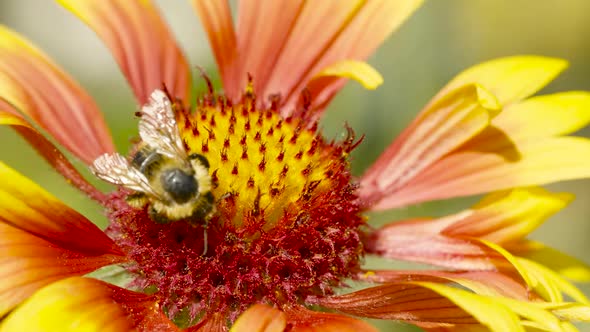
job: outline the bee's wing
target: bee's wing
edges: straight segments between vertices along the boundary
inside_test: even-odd
[[[153,148],[158,152],[171,158],[179,158],[186,160],[187,156],[177,125],[176,119],[172,107],[172,103],[164,92],[160,90],[155,90],[150,96],[147,104],[143,106],[141,112],[142,114],[139,123],[139,133],[142,140],[148,145]]]
[[[158,198],[161,197],[153,189],[150,185],[148,179],[137,169],[131,166],[129,162],[122,156],[119,154],[116,153],[112,154],[105,154],[96,159],[90,169],[92,173],[101,179],[110,183],[123,186],[136,191],[143,192]]]

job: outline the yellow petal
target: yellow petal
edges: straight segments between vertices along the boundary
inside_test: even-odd
[[[192,82],[188,62],[176,42],[171,32],[155,7],[150,0],[57,0],[61,5],[75,14],[101,37],[112,52],[121,69],[131,86],[140,104],[147,102],[149,95],[156,89],[161,89],[163,84],[173,97],[177,97],[186,102],[190,92]]]
[[[97,106],[91,97],[70,77],[65,73],[43,53],[21,36],[5,27],[0,26],[0,97],[4,99],[19,111],[25,113],[50,134],[62,145],[86,163],[90,164],[101,154],[114,152],[114,147],[107,127]]]
[[[231,328],[229,332],[283,332],[286,326],[286,321],[285,314],[279,310],[266,305],[256,304],[251,307],[247,310],[239,317]]]
[[[503,248],[497,245],[481,239],[481,242],[504,256],[514,267],[529,286],[537,293],[547,301],[554,302],[563,302],[563,297],[562,293],[566,294],[578,302],[585,304],[589,302],[585,295],[571,283],[560,276],[555,272],[539,264],[524,258],[514,256]]]
[[[444,87],[435,99],[449,91],[469,83],[477,83],[482,85],[498,98],[499,102],[503,105],[507,105],[523,99],[537,92],[552,80],[562,71],[567,67],[567,62],[560,59],[537,56],[514,56],[491,60],[474,66],[460,73]]]
[[[551,308],[552,312],[559,317],[566,320],[588,322],[590,322],[590,306],[582,304],[572,303],[568,303],[564,304],[560,304],[556,305],[549,304],[547,307]]]
[[[314,78],[323,77],[341,77],[353,79],[361,84],[365,89],[374,90],[383,83],[383,78],[378,71],[367,63],[362,61],[346,60],[342,60],[327,67],[320,71]]]
[[[561,322],[552,312],[548,311],[541,307],[535,305],[535,302],[521,301],[509,298],[501,297],[493,297],[494,301],[505,306],[518,315],[524,318],[529,322],[534,323],[535,327],[544,331],[551,331],[553,332],[562,331]],[[534,324],[522,324],[529,326]]]
[[[518,254],[550,268],[566,278],[576,282],[590,282],[590,266],[576,258],[561,252],[553,248],[546,246],[538,242],[528,241],[523,244],[518,244],[517,250],[521,250],[524,251]]]
[[[517,332],[518,331],[524,331],[523,327],[520,325],[518,316],[513,312],[498,303],[492,298],[483,297],[463,290],[439,284],[426,282],[416,282],[415,284],[429,289],[447,298],[477,319],[482,324],[488,327],[492,331],[502,332],[509,331]]]
[[[492,121],[492,126],[488,127],[460,149],[467,150],[493,151],[511,143],[517,147],[523,143],[549,137],[572,133],[586,126],[590,121],[590,93],[582,92],[566,92],[556,94],[534,97],[507,107],[496,117]]]
[[[170,321],[165,318],[155,302],[146,295],[135,293],[92,279],[76,277],[62,280],[47,286],[36,293],[6,318],[0,325],[0,332],[32,331],[45,332],[59,331],[68,332],[76,332],[111,331],[116,332],[140,330],[145,331],[179,331]]]
[[[567,294],[570,297],[576,301],[585,304],[590,303],[587,297],[574,285],[560,276],[560,275],[548,268],[542,265],[524,258],[519,258],[518,260],[521,267],[526,270],[528,275],[538,280],[541,285],[545,288],[549,298],[547,299],[553,302],[562,302],[561,293]],[[559,293],[559,296],[555,296],[554,293]]]

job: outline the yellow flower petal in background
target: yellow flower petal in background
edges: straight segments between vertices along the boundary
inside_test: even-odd
[[[567,62],[561,59],[537,56],[513,56],[511,57],[499,58],[476,65],[460,73],[445,86],[434,99],[441,97],[456,88],[471,83],[477,83],[482,85],[498,98],[500,104],[507,105],[523,99],[533,94],[538,91],[551,81],[567,67]]]
[[[138,330],[145,331],[179,331],[159,310],[155,301],[149,296],[143,294],[135,293],[110,285],[94,279],[82,278],[68,278],[47,286],[36,293],[0,323],[0,332],[34,331],[43,332],[61,331],[66,332],[82,332],[105,331],[121,332]]]
[[[5,27],[0,26],[0,97],[31,118],[58,141],[62,145],[87,164],[91,164],[101,154],[114,152],[114,148],[109,131],[97,106],[91,97],[70,77],[65,73],[44,54],[33,46],[23,37]]]
[[[286,321],[285,314],[279,310],[265,305],[258,304],[252,306],[241,315],[231,327],[230,332],[282,332],[286,326]]]
[[[187,103],[192,84],[189,65],[184,55],[177,44],[171,32],[155,7],[150,0],[56,0],[63,6],[74,13],[101,37],[105,43],[110,49],[121,69],[131,86],[139,104],[143,104],[148,100],[148,96],[156,89],[162,89],[163,84],[173,97],[177,97]]]
[[[362,61],[342,60],[331,65],[325,68],[317,74],[314,78],[325,77],[343,77],[352,79],[360,83],[365,88],[371,90],[375,89],[383,83],[383,78],[377,70],[376,70],[367,63]]]

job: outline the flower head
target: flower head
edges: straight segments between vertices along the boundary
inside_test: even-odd
[[[0,28],[0,121],[15,128],[69,182],[103,206],[110,223],[104,232],[8,166],[0,163],[0,247],[5,248],[0,299],[1,331],[70,329],[74,330],[225,331],[298,331],[310,329],[373,330],[370,325],[352,316],[406,321],[427,329],[487,328],[498,331],[519,330],[529,327],[552,331],[573,329],[570,320],[588,320],[588,299],[564,277],[582,281],[590,280],[590,270],[574,259],[524,237],[573,198],[568,194],[557,194],[531,186],[590,175],[589,140],[565,136],[590,122],[590,95],[579,91],[527,99],[566,66],[562,60],[530,56],[499,59],[466,70],[447,85],[359,179],[351,175],[349,153],[361,142],[348,127],[344,140],[328,140],[317,127],[324,108],[349,77],[371,88],[380,84],[381,76],[363,61],[418,5],[421,1],[324,1],[316,3],[293,1],[240,2],[236,32],[227,1],[192,1],[205,27],[221,73],[224,93],[216,91],[205,75],[209,91],[190,104],[191,84],[189,65],[150,1],[59,1],[84,20],[108,45],[133,89],[139,105],[139,140],[128,155],[116,153],[105,125],[92,99],[45,55],[8,28]],[[451,216],[400,221],[375,230],[369,227],[366,213],[430,200],[492,192],[474,207]],[[118,187],[107,195],[94,188],[22,114],[26,114],[102,179]],[[366,255],[431,264],[440,270],[374,270],[362,265]],[[547,251],[570,263],[568,271],[552,266]],[[127,281],[116,282],[109,270],[90,271],[115,265]],[[345,291],[351,279],[368,285],[360,291]],[[335,311],[330,313],[311,310],[318,307]]]

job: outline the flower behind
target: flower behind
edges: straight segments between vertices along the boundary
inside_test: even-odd
[[[58,1],[80,17],[106,42],[130,84],[145,117],[154,102],[170,113],[183,158],[198,158],[209,174],[214,208],[178,221],[154,216],[155,204],[164,204],[151,174],[158,163],[133,165],[143,147],[155,148],[139,128],[143,140],[112,175],[119,188],[109,195],[96,190],[22,114],[26,115],[71,153],[90,166],[100,156],[116,156],[108,131],[93,100],[46,56],[8,28],[0,28],[0,120],[15,129],[68,181],[105,207],[110,223],[105,233],[8,166],[1,164],[0,241],[5,249],[4,282],[0,296],[0,314],[7,315],[0,330],[179,330],[221,331],[233,325],[235,331],[301,331],[309,329],[374,330],[369,324],[351,316],[405,321],[429,329],[462,329],[523,330],[526,326],[551,331],[573,329],[570,320],[588,320],[586,297],[563,276],[587,282],[589,269],[571,257],[558,254],[580,273],[552,270],[545,254],[551,249],[525,239],[526,235],[573,198],[567,194],[556,194],[531,186],[590,175],[590,143],[587,139],[565,136],[590,122],[590,94],[581,91],[529,98],[566,67],[562,60],[531,56],[504,58],[481,64],[460,74],[446,86],[358,180],[350,174],[349,153],[360,143],[350,128],[344,141],[327,140],[318,129],[318,119],[348,77],[372,89],[381,83],[381,76],[363,61],[419,5],[421,1],[319,2],[280,1],[240,2],[236,31],[226,1],[192,1],[206,29],[223,81],[224,93],[216,93],[207,79],[210,89],[191,106],[188,97],[192,90],[189,65],[157,11],[149,1]],[[496,191],[472,208],[451,216],[396,222],[371,231],[364,213],[433,200]],[[365,254],[434,265],[441,270],[402,271],[365,269],[361,264]],[[98,268],[115,264],[121,266],[131,281],[121,287],[84,275]],[[342,293],[350,279],[368,284],[366,289]],[[132,171],[144,184],[138,187],[124,181]],[[162,159],[163,151],[156,151],[143,159]],[[334,314],[310,310],[317,307],[333,310]],[[171,138],[156,129],[153,137]]]

